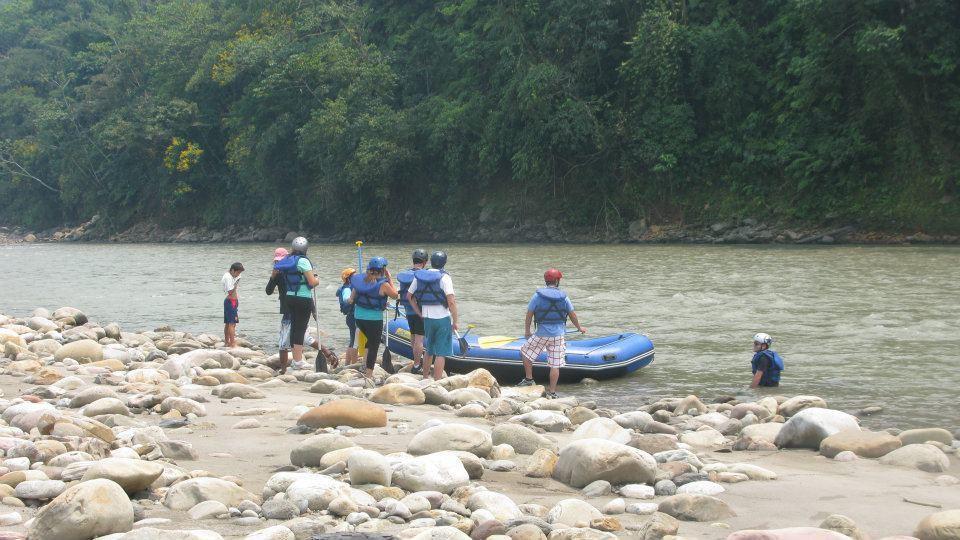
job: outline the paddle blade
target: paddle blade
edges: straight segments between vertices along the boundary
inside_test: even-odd
[[[394,374],[396,371],[392,363],[392,355],[391,351],[387,348],[385,348],[382,355],[382,366],[385,371],[389,374]]]

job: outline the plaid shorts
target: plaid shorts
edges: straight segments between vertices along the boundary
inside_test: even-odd
[[[532,335],[521,348],[521,355],[532,362],[536,361],[537,358],[545,349],[547,354],[547,363],[550,368],[559,368],[565,366],[565,340],[564,336],[543,337],[536,335]]]

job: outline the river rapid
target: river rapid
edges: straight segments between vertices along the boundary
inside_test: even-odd
[[[866,425],[881,427],[960,426],[960,409],[956,408],[960,376],[960,247],[597,245],[454,245],[421,246],[446,249],[461,311],[461,325],[474,324],[477,335],[520,335],[527,301],[549,265],[560,268],[579,317],[592,336],[629,330],[648,334],[656,346],[656,361],[632,376],[592,385],[572,385],[560,389],[624,411],[655,397],[696,394],[707,400],[726,395],[749,394],[751,338],[759,330],[771,334],[786,363],[780,394],[819,394],[831,407],[853,410],[870,405],[882,405],[884,412],[864,420]],[[22,244],[0,246],[0,312],[23,317],[36,307],[77,306],[99,323],[117,322],[125,329],[144,330],[166,325],[192,332],[222,333],[222,295],[219,279],[233,261],[241,261],[247,269],[240,282],[240,334],[274,350],[279,319],[276,296],[264,295],[274,244],[183,245],[158,244]],[[320,320],[327,341],[342,353],[347,333],[334,296],[340,270],[357,264],[356,248],[348,245],[317,245],[309,252],[320,273]],[[394,272],[405,266],[413,245],[364,246],[365,257],[386,255]]]

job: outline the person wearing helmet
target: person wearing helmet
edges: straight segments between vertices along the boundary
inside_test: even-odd
[[[552,399],[558,397],[556,391],[560,368],[565,365],[565,344],[566,322],[568,317],[582,334],[587,330],[581,326],[571,301],[565,292],[558,287],[563,274],[555,268],[550,268],[544,274],[545,287],[540,288],[535,292],[528,305],[525,321],[525,336],[527,340],[520,350],[526,376],[517,386],[529,386],[534,384],[533,375],[533,363],[544,350],[549,368],[549,385],[547,397]],[[531,334],[531,325],[536,322],[536,332]]]
[[[287,292],[282,275],[277,272],[272,272],[265,289],[266,295],[273,295],[274,291],[279,291],[279,305],[281,316],[281,323],[278,340],[280,363],[279,373],[284,375],[290,364],[289,355],[292,347],[290,338],[292,325],[291,313],[287,303]],[[321,346],[319,340],[314,339],[306,329],[302,342],[307,346],[319,350]],[[289,255],[288,249],[280,247],[274,251],[274,264],[278,263]],[[306,365],[294,366],[299,369]]]
[[[754,335],[753,340],[753,349],[754,355],[751,362],[752,365],[753,379],[751,383],[751,388],[763,387],[779,387],[780,375],[784,368],[784,363],[779,354],[769,349],[773,340],[771,336],[762,332]]]
[[[349,342],[346,355],[346,360],[347,364],[352,364],[357,362],[358,358],[358,352],[356,346],[356,323],[354,315],[354,308],[349,302],[352,291],[350,284],[351,277],[356,274],[355,268],[345,268],[341,273],[341,279],[342,283],[336,292],[341,314],[345,315],[345,321],[348,328]]]
[[[430,256],[431,268],[417,270],[407,293],[407,299],[416,315],[422,318],[424,323],[424,340],[426,344],[426,354],[423,360],[423,372],[425,377],[439,380],[443,375],[445,364],[445,358],[453,355],[453,333],[458,327],[458,311],[451,277],[444,269],[448,256],[442,251],[436,251]]]
[[[383,330],[383,313],[386,308],[388,298],[397,299],[399,295],[392,282],[392,278],[387,267],[388,261],[383,257],[372,257],[368,264],[365,275],[354,274],[350,279],[350,284],[352,289],[349,303],[353,305],[357,328],[366,335],[366,374],[367,378],[372,378]],[[384,365],[383,368],[390,373],[394,371],[392,365]]]
[[[398,291],[400,296],[398,303],[403,307],[412,338],[411,342],[413,358],[413,366],[411,372],[415,374],[421,374],[424,349],[424,319],[416,313],[407,298],[407,294],[417,271],[424,269],[428,258],[427,252],[423,249],[415,249],[412,255],[412,267],[397,274],[397,280],[399,287]]]
[[[286,303],[290,317],[290,343],[292,350],[294,363],[301,363],[303,358],[304,335],[306,335],[310,317],[315,310],[312,295],[312,289],[320,283],[314,271],[312,264],[306,255],[308,247],[308,241],[303,237],[296,237],[292,243],[290,253],[275,263],[272,277],[277,277],[284,288],[286,296]]]
[[[238,293],[237,291],[241,275],[244,270],[243,265],[239,262],[235,262],[229,267],[228,271],[222,277],[221,282],[225,295],[224,304],[224,339],[225,347],[230,348],[236,346],[236,326],[239,322],[238,309]]]

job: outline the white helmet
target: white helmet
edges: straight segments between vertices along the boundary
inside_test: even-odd
[[[765,333],[761,333],[754,334],[753,341],[755,343],[757,343],[769,345],[772,344],[773,340],[771,336]]]
[[[306,253],[309,244],[306,238],[301,236],[295,238],[292,243],[292,249],[297,252]]]

